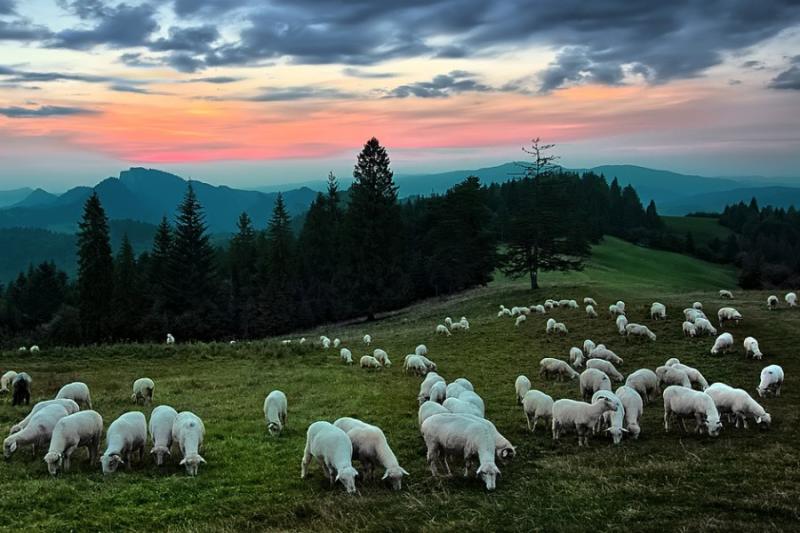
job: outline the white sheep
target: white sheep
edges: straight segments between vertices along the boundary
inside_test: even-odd
[[[436,334],[442,334],[446,336],[450,336],[452,335],[448,328],[445,326],[441,324],[440,324],[436,326],[435,331]]]
[[[333,343],[333,345],[334,349],[339,347],[341,343],[341,340],[338,338],[334,338]]]
[[[733,294],[731,291],[722,289],[723,290],[719,290],[719,297],[723,299],[734,299]]]
[[[173,441],[178,444],[182,457],[183,457],[179,464],[185,466],[187,474],[191,476],[197,476],[200,463],[205,465],[206,461],[200,454],[203,444],[205,433],[205,426],[201,419],[193,413],[188,411],[183,411],[178,414],[173,425]]]
[[[379,360],[372,356],[367,355],[360,357],[360,367],[368,369],[375,369],[379,370],[383,368]]]
[[[467,331],[470,329],[470,325],[468,320],[464,317],[462,316],[459,322],[461,328]]]
[[[346,364],[353,364],[352,353],[349,349],[345,348],[341,348],[340,351],[340,359]]]
[[[758,386],[757,391],[760,397],[765,397],[770,394],[779,397],[784,379],[784,373],[782,367],[774,364],[763,368],[760,374],[760,382]]]
[[[175,344],[175,338],[171,333],[167,333],[166,338],[166,343],[167,345],[171,345]]]
[[[718,336],[713,346],[710,351],[711,355],[716,355],[720,353],[728,353],[733,347],[734,343],[734,339],[732,334],[726,332]]]
[[[469,414],[483,418],[483,414],[477,406],[470,402],[453,397],[451,397],[446,399],[442,404],[450,413]]]
[[[428,372],[428,368],[425,363],[422,357],[414,354],[410,354],[406,356],[404,363],[404,370],[408,373],[413,373],[420,376],[424,375]]]
[[[479,411],[480,415],[478,416],[484,417],[485,413],[485,405],[483,400],[478,394],[473,391],[467,390],[461,391],[458,396],[458,399],[470,403],[476,407]]]
[[[762,352],[760,350],[758,341],[753,337],[750,336],[745,338],[743,344],[745,351],[745,356],[755,359],[761,360],[763,356]]]
[[[85,408],[92,409],[91,397],[89,388],[85,383],[79,382],[74,382],[63,386],[58,392],[55,399],[70,399],[81,405]]]
[[[628,339],[633,337],[646,338],[651,341],[655,341],[657,337],[647,326],[639,324],[633,323],[628,323],[625,328],[625,332]]]
[[[672,358],[667,359],[664,364],[663,366],[667,366],[667,367],[675,365],[681,363],[679,359],[675,357],[670,357]]]
[[[696,319],[702,318],[706,318],[706,315],[700,310],[693,308],[685,308],[683,312],[685,320],[695,324]]]
[[[516,378],[515,383],[515,391],[518,405],[521,405],[523,398],[527,392],[531,389],[532,385],[529,379],[525,375],[521,375]]]
[[[44,461],[47,465],[49,473],[55,476],[61,469],[65,472],[70,471],[70,457],[78,447],[86,447],[89,452],[89,464],[95,464],[99,453],[103,430],[103,419],[96,411],[88,410],[68,415],[60,419],[56,424],[53,430],[48,452],[44,457]]]
[[[571,301],[567,299],[561,299],[560,301],[559,299],[558,306],[560,307],[567,308],[571,305],[570,304]]]
[[[797,296],[795,292],[790,292],[785,295],[785,300],[789,307],[793,307],[797,305]]]
[[[638,393],[645,404],[654,399],[660,394],[659,380],[657,374],[651,370],[643,368],[635,371],[627,376],[625,386],[632,388]]]
[[[585,297],[582,302],[586,305],[590,305],[594,307],[598,306],[597,305],[597,303],[593,298],[589,297]]]
[[[29,350],[28,349],[26,346],[22,346],[18,348],[18,352],[21,353],[25,353]]]
[[[340,482],[349,494],[356,493],[355,480],[359,473],[352,465],[353,446],[351,440],[343,430],[325,421],[318,421],[311,424],[308,429],[304,453],[301,463],[301,480],[307,476],[308,467],[313,457],[317,459],[332,487],[335,482]]]
[[[559,322],[555,324],[555,333],[561,336],[565,336],[568,334],[568,330],[567,326],[563,323]]]
[[[49,405],[61,405],[67,410],[67,414],[73,414],[79,411],[80,407],[75,401],[67,399],[55,399],[53,400],[49,400],[37,402],[25,418],[16,424],[12,425],[9,431],[9,435],[13,434],[25,429],[34,415],[40,410]]]
[[[440,382],[445,383],[444,378],[435,372],[429,372],[425,377],[422,382],[420,386],[420,390],[418,395],[418,399],[419,405],[430,399],[431,394],[431,390],[434,384]]]
[[[431,401],[426,401],[421,404],[418,413],[418,424],[421,426],[424,421],[431,416],[436,414],[447,413],[451,412],[445,407],[442,404]]]
[[[659,380],[659,388],[663,391],[668,386],[679,386],[691,389],[692,388],[692,384],[686,371],[680,368],[676,368],[674,366],[662,366],[657,368],[655,372]]]
[[[448,317],[445,318],[444,323],[445,324],[447,328],[450,328],[451,327],[453,323],[452,318],[448,316]],[[501,308],[505,309],[507,312],[508,310],[507,311],[501,304]]]
[[[714,335],[718,334],[716,328],[712,325],[710,321],[705,318],[697,318],[694,323],[696,333],[699,337],[702,334]]]
[[[546,334],[550,334],[554,332],[555,330],[555,326],[557,322],[554,318],[549,318],[546,323]]]
[[[720,327],[722,327],[725,322],[734,322],[737,326],[742,319],[743,319],[741,314],[734,308],[730,307],[724,307],[720,308],[717,314]]]
[[[10,370],[3,374],[0,378],[0,394],[8,394],[10,391],[9,387],[17,376],[17,372]]]
[[[625,410],[622,402],[613,391],[601,390],[594,393],[590,402],[594,403],[601,398],[605,398],[611,401],[616,406],[616,410],[606,411],[600,418],[595,428],[595,434],[604,427],[606,432],[612,436],[612,440],[615,445],[621,444],[623,434],[629,431],[624,427],[625,415]]]
[[[517,317],[515,320],[515,326],[518,327],[527,320],[527,319],[526,315],[523,314],[518,316]]]
[[[575,300],[569,300],[567,306],[567,308],[573,309],[577,309],[579,307],[577,301]]]
[[[583,344],[583,352],[585,356],[587,356],[596,348],[596,344],[591,340],[590,339],[586,339]]]
[[[428,349],[426,345],[422,344],[420,344],[415,348],[415,352],[413,352],[417,355],[423,356],[427,356],[428,354]]]
[[[576,369],[582,368],[585,359],[583,351],[579,348],[575,347],[571,347],[569,354],[569,360],[571,365]]]
[[[618,331],[620,335],[626,335],[626,326],[628,325],[628,321],[625,315],[618,315],[615,322]]]
[[[386,470],[381,480],[388,480],[393,490],[400,490],[402,486],[402,477],[410,474],[400,466],[395,454],[391,449],[384,433],[379,427],[365,423],[356,419],[346,417],[335,420],[334,425],[345,431],[352,444],[353,458],[359,460],[364,468],[367,478],[372,477],[373,470],[375,463],[380,465]]]
[[[634,389],[628,386],[624,385],[617,389],[615,393],[621,402],[624,409],[624,428],[627,429],[631,437],[637,439],[641,432],[640,418],[643,412],[643,400],[640,394]]]
[[[685,320],[682,324],[682,329],[684,336],[689,337],[693,337],[697,336],[697,329],[694,323]]]
[[[714,401],[708,394],[688,388],[673,385],[666,388],[663,393],[664,405],[664,431],[669,432],[671,419],[675,414],[680,420],[685,431],[684,417],[694,417],[696,421],[696,432],[700,433],[704,427],[710,437],[718,436],[722,426]]]
[[[429,400],[442,404],[446,398],[446,384],[444,381],[440,381],[433,384],[430,389],[430,395]]]
[[[32,345],[29,350],[31,354],[32,353],[39,353],[40,351],[40,347],[37,345]]]
[[[743,389],[733,388],[721,383],[715,383],[704,392],[711,396],[720,415],[725,414],[729,414],[735,417],[737,429],[742,424],[745,430],[748,428],[747,418],[753,418],[759,426],[769,427],[771,423],[771,415]]]
[[[693,308],[697,310],[702,311],[703,309],[703,305],[701,302],[697,301],[695,301],[692,305]]]
[[[650,315],[651,319],[656,320],[665,320],[667,315],[666,314],[666,307],[663,303],[655,302],[651,306],[650,311]]]
[[[544,307],[546,311],[551,310],[558,305],[554,302],[549,300],[544,302],[543,307]]]
[[[615,305],[624,312],[625,310],[626,305],[624,301],[618,300]]]
[[[588,358],[590,359],[594,358],[606,360],[616,365],[622,365],[624,361],[614,352],[610,350],[601,344],[596,347],[589,354]]]
[[[593,368],[601,371],[607,375],[612,380],[620,382],[624,381],[624,377],[614,366],[611,362],[601,359],[595,359],[587,360],[586,368]]]
[[[173,441],[172,429],[178,414],[176,410],[168,405],[161,405],[153,409],[148,426],[150,436],[153,445],[150,452],[154,457],[155,462],[157,466],[162,466],[165,461],[165,456],[171,456],[171,449]]]
[[[327,350],[330,349],[331,345],[331,341],[329,338],[325,337],[323,338],[322,338],[321,342],[323,349]]]
[[[606,411],[614,410],[618,407],[609,398],[601,397],[593,404],[566,399],[560,399],[554,402],[552,409],[552,433],[554,441],[558,441],[562,432],[566,430],[573,430],[577,433],[579,446],[588,446],[588,437]]]
[[[582,398],[586,401],[589,401],[595,392],[599,390],[612,390],[610,378],[603,372],[594,368],[588,368],[580,374],[579,380],[579,384]]]
[[[554,401],[552,397],[538,390],[529,390],[524,396],[522,400],[522,404],[529,430],[533,433],[540,417],[545,420],[545,427],[552,422],[552,410]]]
[[[623,316],[626,314],[625,313],[624,309],[619,308],[617,304],[610,304],[608,310],[609,308],[609,313],[612,317],[617,316]]]
[[[458,378],[453,381],[453,383],[457,384],[464,388],[466,390],[473,391],[474,393],[474,387],[472,383],[467,379],[462,377],[463,378]]]
[[[469,389],[464,388],[460,383],[452,382],[446,386],[446,394],[445,398],[457,398],[459,394]]]
[[[767,299],[767,306],[768,310],[776,310],[779,304],[779,300],[778,297],[774,295],[770,295]]]
[[[31,416],[29,422],[19,431],[13,433],[6,438],[3,443],[4,459],[9,459],[14,452],[21,446],[32,445],[34,456],[39,448],[43,448],[48,446],[54,429],[58,421],[62,418],[70,414],[64,406],[58,403],[45,405]]]
[[[362,339],[365,345],[369,346],[371,344],[372,340],[371,335],[367,334],[365,334]]]
[[[153,401],[154,383],[150,378],[139,378],[133,382],[133,392],[131,396],[132,401],[137,404],[141,402],[145,405]]]
[[[669,365],[664,365],[676,369],[681,370],[685,372],[692,386],[697,386],[701,391],[705,391],[709,386],[707,381],[699,370],[679,362]]]
[[[373,357],[383,366],[388,368],[392,364],[390,360],[386,351],[381,349],[375,349],[373,352]],[[424,355],[423,353],[419,355]]]
[[[263,410],[268,431],[271,435],[278,435],[286,426],[287,421],[288,405],[286,394],[279,390],[274,390],[265,398]]]
[[[564,378],[573,379],[577,378],[580,375],[565,361],[554,358],[547,357],[540,360],[539,366],[540,368],[539,375],[548,378],[555,376],[559,381],[563,381]]]
[[[130,469],[133,455],[138,450],[140,460],[143,459],[147,437],[147,426],[144,413],[136,411],[125,413],[112,422],[107,431],[106,435],[107,447],[100,460],[103,474],[107,475],[116,472],[120,464],[126,464]]]
[[[530,308],[533,313],[542,314],[546,313],[546,309],[543,305],[539,304],[540,305],[534,305],[530,307]]]
[[[595,309],[592,305],[587,305],[585,308],[585,313],[586,311],[587,318],[593,319],[598,317],[598,315]]]

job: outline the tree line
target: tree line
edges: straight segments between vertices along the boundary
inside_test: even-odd
[[[168,331],[181,340],[244,339],[278,335],[313,325],[362,317],[370,318],[427,297],[440,296],[487,284],[498,269],[513,277],[525,277],[535,289],[541,271],[581,269],[592,245],[607,234],[633,240],[658,233],[663,226],[653,203],[644,208],[635,190],[591,173],[580,175],[563,171],[540,153],[515,178],[501,184],[482,185],[477,177],[469,177],[441,195],[399,200],[387,150],[374,137],[365,144],[355,164],[351,188],[342,192],[334,175],[329,175],[327,190],[318,195],[300,221],[292,220],[280,195],[262,228],[244,212],[238,219],[238,230],[225,246],[212,247],[201,206],[190,183],[172,224],[166,217],[159,224],[151,250],[137,257],[126,237],[114,254],[109,237],[109,221],[96,193],[87,200],[77,236],[78,274],[73,282],[50,262],[30,268],[5,288],[0,287],[0,334],[5,338],[37,338],[60,344],[124,341],[161,341]],[[550,149],[535,139],[531,149]]]

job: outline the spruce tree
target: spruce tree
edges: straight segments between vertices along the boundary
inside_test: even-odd
[[[78,303],[82,337],[87,342],[99,342],[107,339],[110,332],[109,318],[112,311],[112,302],[114,269],[107,216],[95,191],[85,203],[83,216],[80,222],[77,236],[78,248]]]
[[[248,213],[242,212],[237,223],[238,233],[232,238],[229,255],[231,280],[231,312],[234,329],[245,338],[250,337],[254,317],[256,297],[255,289],[257,266],[256,233]]]
[[[137,263],[135,258],[133,248],[126,233],[123,238],[117,255],[115,259],[115,272],[113,302],[114,313],[112,322],[115,336],[119,339],[132,340],[138,338],[139,329],[142,316],[142,296]]]
[[[294,272],[295,264],[293,255],[294,247],[290,218],[281,194],[278,194],[266,232],[266,249],[262,260],[259,274],[261,292],[259,302],[259,320],[261,332],[265,334],[272,334],[284,332],[292,325],[292,293],[294,289]]]

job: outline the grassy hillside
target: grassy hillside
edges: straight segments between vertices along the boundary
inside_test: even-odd
[[[794,530],[800,512],[796,447],[800,432],[799,394],[791,379],[800,372],[800,355],[794,341],[800,322],[800,311],[785,308],[769,313],[765,308],[766,293],[738,293],[734,305],[746,316],[742,325],[731,329],[737,340],[735,355],[708,356],[712,339],[685,339],[681,334],[681,308],[700,299],[711,313],[724,303],[715,296],[718,287],[732,288],[730,272],[691,259],[648,251],[610,239],[600,248],[584,273],[545,277],[545,288],[531,294],[522,283],[506,281],[444,300],[427,301],[371,325],[330,326],[303,333],[310,341],[322,333],[340,337],[357,358],[368,351],[359,339],[369,331],[374,346],[386,349],[396,365],[378,373],[341,365],[336,354],[310,344],[282,346],[276,341],[165,346],[127,345],[73,349],[44,348],[38,356],[20,356],[16,351],[3,354],[3,368],[26,369],[34,378],[34,398],[51,398],[62,383],[80,379],[91,385],[95,406],[107,423],[130,408],[130,385],[136,377],[149,376],[156,381],[155,402],[195,411],[208,427],[199,477],[187,479],[176,458],[160,472],[149,459],[105,478],[80,450],[73,458],[73,472],[51,479],[41,458],[25,448],[0,467],[0,510],[7,528],[51,531],[78,530],[251,531],[277,530],[548,531],[611,530],[624,523],[638,530],[716,530],[763,531],[765,522],[774,530]],[[544,356],[566,357],[570,348],[589,338],[605,343],[626,360],[620,369],[625,374],[642,367],[654,368],[673,355],[701,370],[710,382],[721,381],[753,391],[764,364],[781,363],[789,379],[781,397],[761,401],[774,418],[771,431],[726,427],[719,439],[663,431],[660,401],[646,406],[640,439],[614,447],[606,437],[594,436],[588,449],[579,449],[572,433],[555,445],[546,432],[528,433],[521,408],[514,403],[514,379],[521,373],[554,398],[578,398],[578,383],[545,381],[538,376],[538,361]],[[497,491],[488,494],[479,481],[460,477],[434,479],[429,473],[416,420],[419,379],[402,373],[402,357],[422,341],[445,379],[467,376],[486,402],[487,416],[517,447],[517,458],[501,467]],[[348,496],[338,487],[330,489],[317,464],[306,481],[298,478],[307,425],[318,419],[333,420],[341,416],[355,416],[383,427],[402,466],[411,473],[401,492],[392,492],[378,480],[358,482],[359,496]],[[582,310],[557,310],[551,313],[571,330],[565,338],[545,338],[545,317],[530,317],[522,327],[495,316],[498,304],[522,305],[550,298],[580,298],[592,295],[602,307],[624,295],[631,320],[647,323],[658,335],[657,343],[627,343],[617,335],[611,318],[586,319]],[[261,410],[265,394],[277,387],[289,396],[289,427],[279,438],[268,437]],[[433,329],[445,316],[470,318],[471,331],[447,338],[434,336]],[[756,335],[766,356],[762,363],[744,359],[740,344],[745,335]],[[5,428],[25,415],[27,408],[13,408],[3,399],[0,404],[0,426]],[[667,304],[669,320],[654,324],[645,315],[653,299]]]
[[[723,226],[718,223],[717,219],[701,217],[693,217],[661,216],[669,231],[680,238],[685,238],[687,232],[691,232],[695,241],[695,245],[702,245],[715,238],[724,241],[732,232],[730,229]]]

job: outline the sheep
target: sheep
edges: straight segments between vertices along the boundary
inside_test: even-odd
[[[478,456],[479,466],[475,473],[482,478],[487,490],[494,490],[496,486],[496,478],[500,471],[495,462],[496,450],[496,432],[490,422],[479,418],[450,413],[431,416],[423,422],[421,429],[427,448],[427,460],[433,475],[438,476],[436,465],[437,459],[450,455],[459,455],[463,457],[465,462],[465,474],[469,471],[475,456]]]
[[[594,393],[591,400],[591,404],[595,402],[600,398],[606,398],[612,401],[617,408],[612,411],[606,411],[599,419],[595,427],[595,433],[605,426],[605,431],[611,435],[614,445],[620,444],[623,438],[623,434],[629,431],[624,428],[625,414],[624,406],[619,398],[611,391],[601,390]]]
[[[383,366],[388,368],[392,364],[388,356],[387,352],[381,349],[375,349],[373,352],[373,357]],[[419,355],[424,355],[423,353]]]
[[[428,349],[426,345],[422,344],[420,344],[415,348],[415,352],[413,352],[417,355],[423,356],[427,356],[428,354]]]
[[[507,308],[501,306],[501,308],[498,312],[496,317],[501,318],[505,316],[511,317],[513,315],[512,311]]]
[[[608,349],[603,345],[598,345],[595,349],[590,352],[588,358],[590,359],[594,358],[606,360],[616,365],[622,365],[624,360],[612,351]]]
[[[641,432],[640,420],[643,412],[643,400],[640,394],[634,389],[628,386],[624,385],[617,389],[615,393],[621,402],[624,409],[624,427],[634,439],[637,439]]]
[[[763,356],[762,352],[760,350],[758,342],[754,337],[745,337],[743,344],[745,351],[745,357],[751,357],[755,359],[761,360]]]
[[[695,323],[697,319],[702,318],[706,318],[706,315],[700,310],[693,308],[685,308],[683,312],[685,320],[690,322]]]
[[[195,477],[198,473],[199,465],[207,462],[200,454],[203,444],[205,432],[205,427],[201,419],[196,415],[189,411],[183,411],[177,416],[173,425],[173,439],[178,445],[181,453],[183,457],[179,464],[185,466],[187,475]]]
[[[651,341],[655,341],[657,337],[648,327],[640,324],[630,323],[626,325],[625,331],[628,339],[635,337],[643,338],[645,337]]]
[[[710,321],[705,318],[697,318],[694,323],[695,329],[698,337],[704,333],[712,336],[717,334],[716,328],[712,325]]]
[[[324,344],[326,340],[330,345],[331,339],[325,335],[322,335],[319,337],[320,343]]]
[[[659,388],[663,391],[665,387],[675,385],[691,389],[692,385],[691,381],[686,371],[680,368],[661,366],[656,369],[656,374],[659,380]]]
[[[584,354],[581,349],[573,346],[570,350],[569,355],[570,364],[576,369],[578,369],[582,367],[584,363]]]
[[[699,370],[684,364],[678,362],[668,366],[671,368],[684,371],[689,379],[690,385],[698,387],[700,391],[705,391],[709,385],[707,381]]]
[[[603,372],[595,368],[588,368],[579,375],[579,386],[583,400],[588,402],[592,395],[599,390],[612,390],[610,378]]]
[[[64,405],[58,403],[50,404],[44,406],[31,416],[29,422],[20,431],[12,433],[4,440],[3,444],[4,458],[8,460],[20,446],[31,445],[35,456],[37,449],[48,446],[54,429],[59,420],[71,414]]]
[[[697,301],[696,301],[692,304],[692,308],[697,310],[701,311],[703,310],[703,306],[701,302]]]
[[[617,409],[617,405],[607,397],[599,397],[596,402],[592,403],[581,402],[568,399],[560,399],[554,402],[552,409],[552,433],[554,441],[558,441],[563,430],[574,429],[578,436],[578,446],[588,446],[588,436],[606,411],[612,411]]]
[[[531,382],[525,375],[521,375],[516,378],[515,383],[515,391],[518,405],[522,405],[522,400],[525,395],[531,388]]]
[[[468,389],[464,388],[460,383],[452,382],[446,386],[446,393],[445,398],[457,398],[460,394]]]
[[[39,353],[40,351],[40,347],[37,345],[32,345],[29,350],[31,354],[32,353]]]
[[[586,339],[583,344],[583,352],[585,356],[587,356],[596,348],[596,344],[591,340],[590,339]]]
[[[546,313],[546,309],[543,305],[539,304],[540,305],[534,305],[530,307],[530,308],[533,313],[542,314]]]
[[[166,343],[167,345],[171,345],[175,344],[175,338],[171,333],[167,333],[166,338]]]
[[[435,334],[442,334],[446,336],[451,336],[452,334],[451,333],[446,326],[440,324],[436,326],[435,330]]]
[[[133,384],[133,392],[131,396],[132,401],[137,404],[141,401],[145,405],[153,401],[154,383],[150,378],[138,378]]]
[[[68,399],[54,399],[37,402],[25,418],[19,422],[11,426],[9,430],[9,435],[19,432],[26,428],[35,414],[40,410],[50,405],[61,405],[67,410],[67,414],[73,414],[79,411],[81,409],[75,401]]]
[[[362,339],[364,344],[368,346],[371,344],[372,340],[371,335],[367,334],[365,334]]]
[[[299,344],[301,345],[305,344],[306,340],[306,339],[307,338],[303,337],[299,340]]]
[[[546,311],[549,310],[551,310],[556,306],[554,302],[547,300],[543,305]]]
[[[435,372],[431,372],[426,375],[421,384],[418,396],[418,402],[421,404],[430,399],[431,394],[431,390],[434,384],[439,383],[437,382],[445,383],[444,378]]]
[[[572,309],[576,309],[579,307],[578,304],[576,300],[569,300],[567,306],[568,308]]]
[[[521,315],[521,310],[522,308],[517,306],[513,306],[511,310],[511,317],[514,317],[519,315],[520,313]]]
[[[400,490],[402,486],[402,477],[410,474],[400,466],[394,453],[389,446],[383,431],[376,426],[364,423],[358,420],[350,418],[341,418],[334,422],[334,426],[344,430],[339,424],[348,420],[360,423],[349,428],[346,433],[351,442],[353,451],[353,458],[359,460],[364,467],[367,477],[371,477],[374,464],[379,464],[386,470],[381,480],[388,480],[393,490]]]
[[[430,395],[429,400],[439,403],[443,403],[446,398],[446,385],[444,381],[440,381],[433,384],[430,390]]]
[[[519,315],[515,320],[515,327],[518,327],[527,320],[527,319],[526,315],[522,314],[523,315]]]
[[[474,393],[474,387],[472,383],[467,379],[462,377],[463,378],[458,378],[453,381],[453,383],[455,383],[461,386],[462,387],[466,390],[473,391]]]
[[[279,390],[274,390],[265,398],[263,410],[268,431],[273,436],[278,435],[286,427],[287,419],[287,408],[288,402],[285,394]]]
[[[341,348],[340,351],[340,359],[346,364],[353,364],[352,353],[349,349],[345,348]]]
[[[62,468],[65,473],[70,470],[70,457],[77,448],[83,446],[89,450],[89,464],[94,464],[98,457],[103,431],[103,421],[101,416],[93,410],[87,410],[68,415],[58,420],[53,430],[48,452],[43,458],[51,475],[56,475]]]
[[[729,413],[736,418],[736,427],[738,428],[741,423],[746,430],[748,427],[747,418],[753,418],[759,426],[768,428],[771,423],[771,415],[759,404],[743,389],[732,388],[722,383],[716,383],[705,391],[713,400],[717,409],[720,414]]]
[[[321,342],[323,349],[327,350],[330,349],[331,344],[331,340],[329,338],[325,337],[323,338],[322,338]]]
[[[483,418],[484,416],[479,407],[468,401],[453,397],[450,397],[445,400],[442,405],[451,413],[468,414]]]
[[[29,405],[30,403],[32,378],[25,372],[20,372],[12,379],[12,406],[23,405],[21,404]]]
[[[383,368],[379,360],[372,356],[367,355],[360,357],[360,367],[368,369],[377,369],[379,370]]]
[[[17,372],[10,370],[3,374],[0,378],[0,394],[6,394],[10,393],[9,388],[13,382],[14,378],[17,376]]]
[[[566,308],[570,307],[570,304],[571,300],[565,299],[561,299],[563,300],[559,300],[558,305],[560,307]]]
[[[447,328],[450,328],[451,327],[453,323],[452,318],[448,316],[448,317],[445,318],[444,323],[445,324]],[[506,310],[507,312],[508,310],[504,308],[505,307],[501,305],[501,308]]]
[[[133,454],[138,451],[140,461],[143,457],[147,436],[147,428],[145,415],[137,411],[132,411],[124,414],[117,418],[108,428],[106,435],[107,447],[100,460],[103,474],[108,475],[116,472],[120,464],[126,464],[130,470]],[[174,437],[174,426],[173,428],[173,439]]]
[[[592,305],[586,305],[585,310],[587,317],[591,319],[598,318],[598,315],[595,309]]]
[[[561,336],[564,336],[568,334],[568,330],[567,326],[563,323],[559,322],[555,324],[555,333],[556,333]]]
[[[718,336],[713,346],[710,351],[711,355],[716,355],[720,353],[728,353],[732,348],[734,344],[734,339],[732,334],[726,332]]]
[[[556,320],[552,318],[549,318],[546,323],[546,334],[550,334],[554,332],[555,330]]]
[[[624,381],[623,375],[615,368],[613,364],[608,361],[601,359],[591,359],[587,361],[586,368],[593,368],[601,371],[607,375],[612,380],[620,382]]]
[[[341,342],[342,341],[338,338],[334,338],[333,343],[334,350],[340,346]]]
[[[682,324],[683,333],[685,337],[693,337],[697,336],[697,329],[694,323],[685,320]]]
[[[459,322],[453,322],[451,326],[450,327],[450,331],[453,332],[459,331],[463,329],[462,326],[463,325]]]
[[[554,358],[547,357],[540,360],[539,366],[540,368],[539,375],[548,378],[555,376],[559,381],[563,381],[564,378],[574,379],[578,377],[579,375],[568,363],[562,360]]]
[[[628,321],[625,315],[618,315],[615,322],[618,331],[620,335],[626,335],[626,326],[628,325]]]
[[[785,295],[785,300],[789,307],[795,307],[797,304],[797,296],[795,292],[790,292]]]
[[[774,295],[770,295],[767,299],[767,306],[768,310],[774,310],[778,308],[779,302],[778,297]]]
[[[624,312],[625,311],[626,303],[620,300],[621,301],[617,301],[615,305],[621,310]]]
[[[470,325],[468,320],[464,317],[462,316],[459,323],[462,329],[466,331],[470,330]]]
[[[485,405],[483,399],[477,394],[473,391],[465,390],[458,394],[457,399],[470,403],[476,407],[479,411],[482,418],[485,414]]]
[[[624,316],[625,314],[624,309],[619,308],[617,304],[612,304],[608,306],[609,313],[612,317],[617,316]]]
[[[742,319],[743,319],[741,314],[734,308],[730,307],[724,307],[719,309],[718,313],[717,313],[719,325],[721,327],[727,322],[733,321],[737,326]]]
[[[651,400],[655,399],[660,394],[659,379],[655,372],[649,369],[639,369],[628,375],[624,385],[636,391],[641,397],[642,401],[646,404]]]
[[[545,419],[545,427],[552,422],[552,410],[554,401],[552,397],[538,390],[529,390],[522,399],[523,410],[525,414],[529,431],[534,432],[539,419]]]
[[[29,350],[28,349],[26,346],[22,346],[18,348],[18,352],[21,353],[25,353]]]
[[[421,404],[418,413],[418,424],[421,426],[424,421],[431,416],[442,413],[450,413],[450,411],[445,407],[442,404],[431,401],[426,401]]]
[[[666,360],[663,366],[667,366],[667,367],[675,365],[681,363],[679,359],[675,357],[672,357]]]
[[[770,394],[779,397],[784,379],[784,373],[782,367],[774,364],[763,368],[760,374],[760,382],[758,386],[757,391],[760,397],[765,397]]]
[[[651,319],[656,320],[666,320],[666,308],[663,303],[655,302],[651,306],[650,311],[650,315]]]
[[[308,467],[313,457],[317,459],[332,487],[335,482],[340,482],[348,493],[352,494],[356,492],[355,479],[359,474],[352,464],[353,447],[351,440],[343,430],[326,421],[318,421],[311,424],[308,429],[305,448],[301,464],[301,479],[306,479]]]
[[[421,355],[416,356],[419,357],[422,361],[426,368],[428,372],[437,370],[437,364],[432,361],[425,356]]]
[[[176,418],[178,414],[176,410],[170,406],[166,405],[161,405],[153,409],[148,426],[150,435],[153,445],[151,449],[150,454],[154,456],[156,466],[162,466],[165,460],[165,456],[171,456],[171,449],[173,441],[172,429]]]
[[[707,393],[693,390],[689,388],[673,385],[666,388],[663,393],[664,405],[664,430],[669,433],[671,417],[676,414],[680,419],[685,431],[684,417],[694,417],[696,421],[696,432],[700,433],[704,427],[710,437],[718,436],[722,426],[714,401]]]
[[[405,359],[404,366],[404,370],[408,373],[413,373],[420,376],[424,375],[428,372],[428,368],[425,363],[422,357],[414,354],[409,354]]]
[[[92,410],[92,405],[90,391],[87,385],[81,382],[75,382],[62,386],[54,399],[70,399]]]
[[[590,297],[586,297],[583,299],[583,303],[586,305],[590,305],[594,307],[595,307],[598,305],[596,301],[592,298]]]
[[[723,290],[719,290],[719,297],[723,299],[734,299],[733,294],[731,291],[722,289]]]

